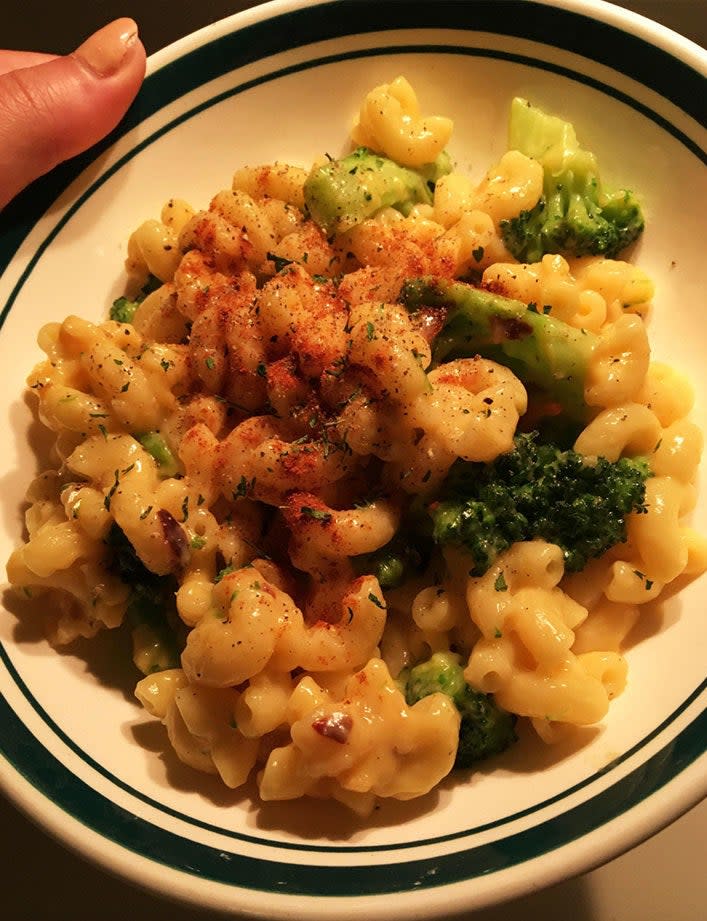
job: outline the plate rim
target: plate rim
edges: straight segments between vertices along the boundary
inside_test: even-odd
[[[287,0],[271,0],[271,2],[225,19],[211,26],[207,26],[195,33],[182,39],[159,52],[151,58],[148,72],[150,75],[159,73],[173,61],[182,57],[194,50],[225,35],[247,28],[251,24],[267,20],[273,14],[282,11],[289,12],[293,10],[310,9],[314,6],[319,7],[329,7],[331,3],[312,4],[304,0],[296,0],[292,3]],[[583,0],[567,0],[563,3],[559,3],[554,0],[542,0],[539,5],[564,9],[586,10],[591,6],[592,14],[596,16],[596,3],[589,4]],[[702,792],[696,800],[694,790],[690,795],[684,790],[682,801],[674,815],[666,820],[665,825],[702,798]],[[689,775],[698,775],[695,770],[685,770],[670,781],[675,782],[679,779],[686,781]],[[602,7],[611,7],[611,16],[615,15],[615,9],[623,15],[618,16],[619,20],[625,21],[625,14],[629,12],[602,2]],[[674,43],[673,33],[660,27],[666,34],[662,36],[669,43]],[[166,890],[162,887],[146,884],[164,896]],[[639,836],[627,844],[624,850],[643,839]],[[79,848],[84,855],[96,860],[95,854],[86,852]],[[700,755],[694,766],[705,761],[704,757]],[[644,836],[651,834],[658,829],[652,827]],[[0,783],[4,778],[4,772],[0,772]],[[393,917],[390,915],[381,913],[380,917]],[[610,857],[605,857],[598,860],[598,864]],[[616,856],[618,852],[613,849],[611,856]],[[346,0],[334,0],[334,3],[342,3]],[[286,895],[284,899],[291,900],[292,896]],[[628,17],[631,22],[637,14]],[[678,36],[683,43],[689,41]],[[703,56],[702,63],[707,60],[707,56]],[[546,885],[555,880],[549,878]],[[0,749],[0,758],[5,759]],[[34,814],[30,816],[36,819],[38,815]],[[55,802],[49,800],[53,807]],[[706,715],[704,710],[701,718]],[[77,821],[76,816],[71,817]],[[21,808],[23,804],[18,802]]]

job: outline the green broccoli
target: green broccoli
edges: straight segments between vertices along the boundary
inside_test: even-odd
[[[458,747],[454,768],[467,768],[478,761],[503,751],[516,741],[515,716],[501,709],[495,702],[492,696],[479,692],[466,683],[458,654],[437,652],[425,661],[402,673],[398,680],[409,706],[432,693],[441,692],[450,697],[459,711],[461,718]]]
[[[138,440],[148,453],[156,460],[160,476],[166,478],[175,476],[179,470],[179,464],[171,449],[164,438],[159,432],[154,431],[138,436]]]
[[[111,555],[108,567],[131,588],[126,614],[132,637],[134,665],[145,675],[171,668],[179,667],[180,655],[186,640],[186,629],[176,610],[175,594],[177,586],[172,576],[159,576],[148,570],[137,555],[132,545],[118,524],[113,524],[106,539]]]
[[[511,107],[508,146],[538,161],[544,169],[543,194],[535,207],[501,223],[501,232],[505,243],[511,253],[521,262],[538,262],[545,253],[558,253],[568,256],[600,255],[613,259],[642,234],[645,224],[642,208],[634,194],[626,190],[608,193],[603,188],[595,155],[579,146],[573,126],[560,118],[546,113],[521,98],[514,98]]]
[[[361,574],[374,574],[383,589],[396,588],[403,584],[411,575],[425,568],[429,555],[429,548],[420,534],[413,534],[407,526],[396,533],[390,542],[376,551],[351,558],[356,570]]]
[[[122,296],[116,299],[112,305],[109,314],[109,318],[114,321],[121,323],[128,324],[132,323],[136,311],[140,304],[148,294],[160,287],[163,283],[156,276],[150,275],[146,282],[137,295],[133,298]]]
[[[540,538],[562,547],[566,571],[579,571],[592,559],[626,539],[626,515],[645,511],[645,482],[651,471],[644,458],[622,458],[614,462],[601,457],[589,459],[572,450],[561,451],[553,445],[540,443],[536,432],[517,435],[513,450],[501,455],[489,464],[458,462],[453,466],[437,498],[429,504],[434,540],[439,544],[451,544],[463,547],[470,552],[475,562],[470,574],[477,576],[486,572],[498,554],[517,541]]]
[[[341,160],[331,160],[327,163],[313,168],[304,184],[305,207],[312,219],[329,235],[345,232],[373,215],[383,207],[393,207],[406,215],[416,203],[432,204],[434,184],[440,176],[450,171],[451,167],[448,155],[444,152],[434,163],[417,170],[406,168],[383,156],[375,153],[365,147],[360,147]]]
[[[111,320],[121,323],[126,324],[132,323],[136,311],[140,303],[138,299],[132,300],[122,295],[114,301],[110,310],[109,316]]]
[[[454,358],[482,355],[509,367],[524,383],[536,387],[573,419],[584,420],[588,409],[584,399],[584,383],[588,362],[597,342],[596,335],[586,330],[578,329],[518,301],[464,283],[426,277],[405,282],[400,296],[407,309],[413,312],[421,306],[446,308],[446,316],[443,327],[433,342],[432,358],[435,365]]]

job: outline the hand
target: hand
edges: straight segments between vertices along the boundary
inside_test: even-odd
[[[142,83],[145,71],[145,51],[139,39],[137,26],[131,18],[121,18],[110,23],[92,35],[72,54],[62,57],[32,52],[0,51],[0,210],[27,185],[59,164],[87,149],[111,131],[124,115]]]

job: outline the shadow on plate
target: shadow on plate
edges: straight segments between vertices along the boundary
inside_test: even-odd
[[[156,720],[147,720],[134,697],[135,684],[140,677],[132,664],[132,648],[129,630],[120,628],[103,631],[90,640],[78,640],[59,651],[52,650],[44,640],[41,614],[42,598],[21,599],[7,590],[3,599],[5,607],[17,618],[13,633],[14,642],[37,655],[62,655],[94,678],[102,686],[118,692],[135,707],[135,721],[125,725],[122,730],[127,742],[142,749],[150,759],[148,769],[155,782],[177,791],[198,796],[224,811],[222,827],[229,827],[228,808],[238,807],[236,821],[240,831],[278,832],[292,835],[301,840],[321,839],[344,842],[364,829],[390,828],[413,821],[440,808],[440,802],[460,786],[472,785],[498,772],[530,776],[544,771],[576,755],[601,733],[601,727],[570,727],[556,743],[549,745],[542,741],[526,721],[520,720],[517,728],[518,742],[507,751],[477,764],[472,769],[451,773],[433,792],[410,801],[383,800],[369,817],[360,818],[344,805],[332,801],[316,800],[317,822],[312,822],[313,801],[307,798],[289,802],[264,803],[260,801],[255,780],[236,790],[228,789],[218,777],[202,773],[182,763],[171,747],[165,727]],[[647,604],[626,645],[633,646],[668,627],[678,618],[678,604],[674,598],[666,603]],[[244,807],[249,816],[244,829],[243,816]]]
[[[80,638],[61,648],[53,648],[46,642],[44,628],[44,613],[49,595],[38,595],[32,598],[21,598],[12,590],[8,588],[2,594],[2,604],[5,610],[15,618],[12,634],[13,641],[26,653],[38,656],[64,657],[77,669],[89,674],[103,687],[120,692],[123,697],[133,701],[135,685],[140,676],[132,664],[132,641],[128,630],[120,627],[112,630],[103,630],[91,639]]]
[[[0,479],[0,493],[4,498],[2,506],[2,523],[6,533],[16,535],[18,542],[26,537],[24,514],[27,505],[25,498],[30,479],[51,466],[50,457],[56,435],[41,423],[36,413],[36,401],[27,391],[22,400],[12,404],[9,415],[9,427],[15,443],[28,446],[33,462],[31,472],[22,462]]]

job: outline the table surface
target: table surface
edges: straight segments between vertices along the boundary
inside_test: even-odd
[[[601,868],[506,905],[468,915],[463,921],[566,921],[569,908],[573,921],[696,921],[707,916],[707,877],[704,854],[707,841],[707,801],[646,842]],[[0,798],[0,879],[2,883],[1,913],[5,921],[97,921],[144,921],[206,919],[213,916],[190,910],[139,890],[89,864],[46,836],[4,799]],[[234,0],[113,0],[64,0],[59,4],[49,4],[44,0],[24,0],[4,13],[0,41],[4,47],[66,53],[73,49],[87,33],[120,14],[133,16],[140,26],[141,35],[149,53],[206,24],[256,4]],[[627,0],[618,4],[650,17],[705,47],[707,43],[707,0]]]

